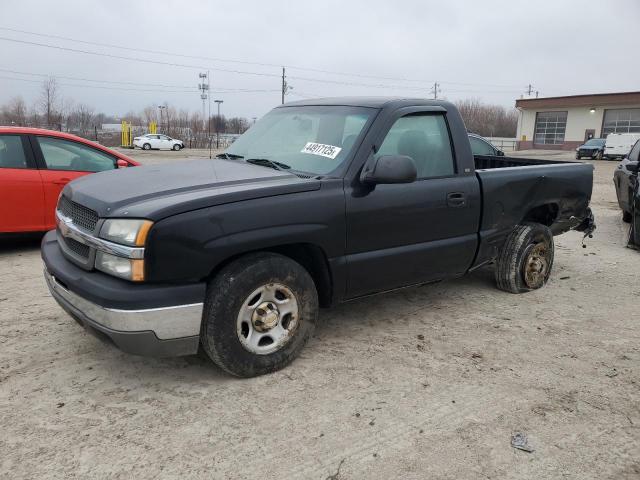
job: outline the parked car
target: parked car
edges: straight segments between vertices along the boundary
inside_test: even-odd
[[[584,157],[594,159],[600,160],[604,157],[605,144],[606,140],[603,138],[592,138],[587,141],[583,144],[576,148],[576,159],[580,159]]]
[[[312,334],[318,318],[318,308],[393,289],[456,277],[494,262],[497,288],[517,294],[541,288],[550,276],[554,255],[554,236],[574,229],[588,234],[595,228],[589,207],[593,178],[592,164],[473,155],[464,122],[455,106],[446,101],[343,98],[296,102],[273,109],[216,159],[196,160],[80,179],[64,189],[58,208],[58,230],[47,233],[42,243],[45,277],[54,299],[77,320],[129,353],[164,356],[195,354],[200,347],[223,370],[246,378],[280,369],[297,356]]]
[[[468,135],[471,148],[473,155],[500,156],[504,156],[504,152],[496,147],[483,137],[477,134],[469,133]]]
[[[636,196],[638,180],[638,163],[640,159],[640,139],[634,145],[629,155],[622,160],[615,171],[613,179],[617,195],[618,203],[622,211],[623,222],[631,222],[632,218],[634,196]]]
[[[627,156],[636,142],[640,139],[640,133],[611,133],[606,138],[604,154],[604,158],[610,159],[623,158]]]
[[[133,139],[133,146],[146,150],[154,149],[161,150],[173,150],[177,151],[184,148],[184,142],[167,136],[162,134],[147,134]]]
[[[55,210],[59,195],[65,185],[72,180],[90,173],[138,165],[134,160],[120,153],[93,142],[70,134],[40,129],[16,127],[0,127],[0,233],[46,231],[55,228]]]

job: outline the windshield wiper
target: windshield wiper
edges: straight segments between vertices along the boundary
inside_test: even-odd
[[[253,164],[267,167],[282,171],[288,169],[292,169],[289,165],[279,162],[264,158],[253,158],[251,159],[247,159],[246,162]]]
[[[245,157],[241,155],[232,154],[228,153],[219,153],[221,154],[217,154],[215,158],[234,159],[242,159]]]

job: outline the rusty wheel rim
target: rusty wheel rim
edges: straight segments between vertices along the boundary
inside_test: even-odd
[[[528,249],[523,266],[523,273],[525,284],[530,288],[534,289],[542,287],[546,281],[548,274],[550,262],[550,249],[546,242],[541,242],[534,244]]]
[[[237,335],[243,347],[251,353],[263,355],[272,353],[282,348],[291,338],[299,323],[299,309],[296,297],[288,287],[277,283],[270,283],[255,289],[244,301],[237,318]]]

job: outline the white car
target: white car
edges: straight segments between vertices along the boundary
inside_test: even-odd
[[[145,134],[145,135],[133,138],[133,145],[144,150],[156,149],[161,150],[173,150],[177,151],[184,148],[184,142],[167,136],[162,134]]]

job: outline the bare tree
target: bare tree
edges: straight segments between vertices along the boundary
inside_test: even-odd
[[[507,109],[499,105],[484,104],[478,99],[467,99],[455,102],[469,132],[472,132],[483,136],[514,137],[516,133],[517,121],[517,112],[513,109]]]
[[[95,114],[93,108],[85,104],[80,103],[76,106],[73,111],[71,117],[74,125],[83,136],[88,134],[92,127],[94,123]]]
[[[249,128],[249,124],[247,118],[237,117],[233,117],[227,120],[227,129],[228,133],[237,134],[241,134],[245,132]]]
[[[151,105],[144,108],[142,116],[144,120],[147,125],[151,123],[152,122],[157,122],[157,108]]]
[[[18,96],[11,99],[7,105],[2,108],[3,121],[8,124],[20,126],[25,126],[27,123],[27,116],[28,116],[26,104],[21,96]]]
[[[52,125],[56,120],[56,108],[58,100],[58,86],[55,77],[49,77],[42,83],[41,92],[40,104],[47,126]]]

